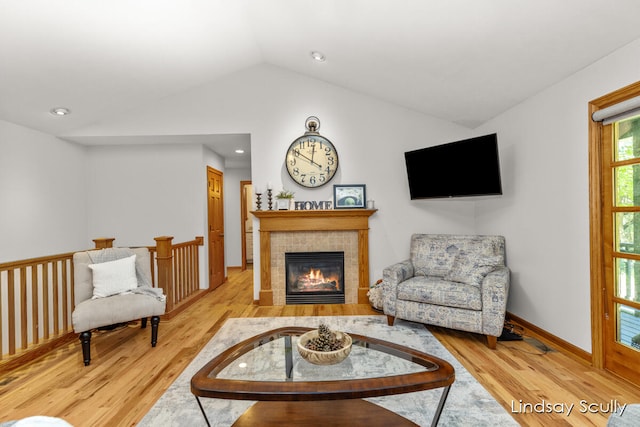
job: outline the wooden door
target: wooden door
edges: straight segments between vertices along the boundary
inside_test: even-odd
[[[210,167],[207,167],[208,195],[208,227],[209,281],[209,288],[213,289],[221,285],[225,280],[224,257],[224,226],[223,203],[223,173]]]
[[[636,370],[640,363],[640,115],[603,126],[602,133],[602,146],[603,172],[602,176],[604,277],[604,367],[636,383],[640,383],[640,373]]]

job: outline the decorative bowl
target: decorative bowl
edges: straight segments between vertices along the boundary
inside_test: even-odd
[[[344,341],[343,347],[337,350],[331,351],[318,351],[309,349],[305,347],[306,343],[314,338],[318,337],[319,333],[317,329],[306,332],[300,336],[297,346],[299,354],[302,358],[310,363],[318,365],[331,365],[339,363],[346,359],[351,352],[352,340],[348,334],[338,331],[334,331],[336,338]]]

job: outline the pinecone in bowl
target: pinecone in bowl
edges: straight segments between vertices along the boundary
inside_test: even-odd
[[[348,334],[341,332],[333,331],[325,324],[321,324],[317,330],[313,330],[306,333],[301,336],[298,342],[298,350],[301,357],[311,363],[319,365],[327,365],[339,363],[349,355],[351,350],[352,340]]]

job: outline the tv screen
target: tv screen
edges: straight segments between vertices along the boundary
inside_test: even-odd
[[[411,199],[445,198],[490,195],[501,195],[502,191],[497,139],[497,133],[482,136],[406,152],[405,157],[409,187]]]

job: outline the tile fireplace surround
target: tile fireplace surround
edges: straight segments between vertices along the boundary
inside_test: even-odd
[[[251,211],[260,220],[260,305],[285,305],[285,252],[328,251],[344,251],[345,304],[368,303],[369,278],[368,219],[377,210],[359,209],[329,210]]]

